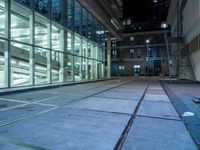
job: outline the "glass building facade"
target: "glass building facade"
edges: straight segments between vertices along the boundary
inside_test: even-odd
[[[104,77],[104,27],[83,7],[75,0],[0,0],[0,88],[5,88],[23,86],[31,86],[43,84],[62,83],[68,82],[99,79]]]

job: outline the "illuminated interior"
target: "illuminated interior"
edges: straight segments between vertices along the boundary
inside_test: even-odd
[[[62,2],[59,0],[52,0],[52,10],[50,16],[47,7],[49,6],[46,0],[34,0],[35,10],[34,12],[31,5],[31,0],[24,1],[16,0],[11,0],[11,3],[6,5],[7,1],[5,0],[0,0],[0,77],[0,88],[4,88],[22,86],[31,86],[41,84],[61,83],[65,82],[97,79],[100,78],[104,78],[104,49],[103,45],[104,41],[104,27],[75,0],[75,6],[71,5],[67,7],[67,12],[62,11]],[[67,17],[68,21],[67,20],[63,26],[62,14],[70,12]],[[67,0],[67,4],[72,4],[72,0]],[[8,16],[10,16],[10,23],[8,26]],[[11,11],[5,11],[9,8],[8,5],[11,7]],[[7,35],[10,30],[11,36]],[[84,19],[81,22],[80,18]],[[69,21],[74,22],[73,26],[71,22]],[[73,6],[76,9],[72,9]]]

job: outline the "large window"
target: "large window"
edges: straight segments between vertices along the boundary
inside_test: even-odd
[[[46,18],[41,16],[37,14],[35,16],[35,45],[46,48],[48,47],[48,49],[50,45],[49,44],[49,39],[50,27],[50,23]]]
[[[44,15],[45,16],[49,15],[48,14],[48,1],[50,0],[34,0],[35,2],[35,10]]]
[[[65,70],[67,74],[67,81],[73,81],[74,79],[74,70],[73,72],[74,64],[74,60],[73,55],[69,55],[68,53],[67,58],[67,64],[65,68]]]
[[[25,43],[29,43],[31,42],[30,35],[31,34],[30,29],[30,25],[31,25],[29,17],[31,17],[31,12],[28,8],[24,9],[22,6],[18,5],[17,5],[13,2],[11,6],[12,13],[11,16],[11,38],[12,40],[19,41]]]
[[[73,0],[67,0],[67,17],[68,15],[67,20],[67,24],[68,28],[71,28],[73,23],[72,20],[73,22],[72,13],[72,4]]]
[[[47,78],[49,72],[47,72],[48,69],[47,68],[49,64],[49,58],[50,60],[49,55],[50,51],[46,49],[36,47],[35,50],[35,78],[34,76],[35,80],[35,84],[44,84],[49,82]]]
[[[87,13],[86,9],[83,8],[82,11],[83,9],[82,14],[82,35],[86,37],[87,37],[87,33],[88,21],[88,11]]]
[[[73,41],[73,35],[71,31],[68,31],[67,36],[67,53],[69,53],[73,54],[73,47],[72,49]]]
[[[79,4],[78,0],[12,0],[10,4],[5,0],[0,0],[0,88],[9,87],[30,86],[35,85],[56,83],[60,82],[85,80],[101,78],[102,74],[103,58],[104,54],[103,50],[104,36],[103,26],[84,8]],[[11,11],[5,10],[11,8]],[[66,20],[64,23],[62,19]],[[66,26],[63,26],[63,22]]]
[[[74,16],[74,31],[77,33],[81,34],[81,8],[80,4],[76,1],[75,1]]]
[[[59,0],[52,0],[52,6],[51,15],[52,19],[53,19],[58,22],[62,21],[61,20],[62,10],[62,5],[64,4],[63,1]]]
[[[4,0],[0,0],[0,37],[5,37],[5,18],[6,20],[5,15],[5,1]]]
[[[51,33],[52,33],[51,36],[51,45],[53,50],[61,51],[61,42],[62,44],[61,39],[61,26],[56,24],[52,24]]]
[[[4,50],[6,47],[5,48],[6,44],[5,42],[7,42],[5,40],[1,40],[0,38],[0,88],[3,87],[5,87],[5,63]]]
[[[27,45],[21,44],[14,42],[12,42],[11,49],[11,86],[15,87],[16,86],[22,86],[29,85],[31,84],[30,73],[30,66],[29,59],[30,55],[31,47]]]

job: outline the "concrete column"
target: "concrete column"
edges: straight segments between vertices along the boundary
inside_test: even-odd
[[[30,85],[35,85],[35,76],[34,78],[35,74],[35,68],[34,55],[35,57],[34,52],[34,45],[33,47],[34,43],[34,31],[35,33],[34,24],[34,13],[32,13],[29,17],[30,33],[30,44],[32,44],[29,55],[29,61],[30,67],[29,71],[30,75],[29,74],[30,78]]]
[[[88,76],[88,41],[87,39],[86,50],[85,54],[86,53],[85,55],[86,57],[85,68],[85,77],[87,81],[89,77]]]
[[[11,87],[11,58],[10,56],[11,44],[10,40],[11,36],[11,32],[10,34],[11,28],[11,0],[6,0],[5,3],[5,19],[6,17],[5,22],[5,35],[8,40],[7,42],[6,40],[4,47],[5,45],[4,56],[5,60],[4,71],[5,69],[4,74],[5,72],[4,77],[4,83],[5,87]]]
[[[79,68],[79,76],[82,81],[82,67],[83,59],[84,58],[80,57]],[[83,47],[82,49],[83,40],[81,36],[80,42],[81,40],[79,50],[79,55],[82,56],[83,54]]]
[[[47,50],[47,81],[48,83],[52,83],[52,72],[51,69],[52,71],[52,67],[51,60],[52,60],[51,57],[51,51],[52,50]],[[51,23],[49,23],[48,26],[48,47],[51,49],[52,48],[51,39]]]
[[[64,52],[65,52],[66,48],[66,40],[67,36],[66,31],[63,27],[62,30],[60,32],[60,41],[59,39],[60,43],[59,42],[60,46],[60,50],[61,52],[59,54],[60,62],[59,77],[59,82],[63,82],[66,81],[65,65],[66,56]]]
[[[71,34],[72,38],[71,36],[71,46],[72,52],[74,55],[74,51],[75,47],[74,49],[75,41],[75,34],[73,31]],[[75,80],[74,71],[75,61],[74,63],[75,60],[73,55],[72,62],[71,66],[72,65],[71,71],[71,75],[73,79],[74,82]]]
[[[107,78],[111,78],[111,39],[108,35],[107,38]]]
[[[94,76],[96,80],[98,77],[98,64],[97,60],[98,56],[98,48],[96,44],[95,45],[94,58],[95,59],[96,59],[94,63],[94,68],[95,66],[94,71]]]

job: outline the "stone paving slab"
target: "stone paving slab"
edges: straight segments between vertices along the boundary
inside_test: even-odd
[[[140,115],[152,117],[156,117],[172,119],[180,119],[172,104],[170,103],[155,102],[147,101],[143,101],[141,104],[138,112],[137,115]]]
[[[107,91],[112,92],[122,92],[133,93],[137,94],[135,93],[139,94],[143,94],[144,93],[144,89],[132,89],[126,88],[116,87],[118,88],[114,88]]]
[[[138,101],[126,100],[125,101],[120,99],[116,99],[102,98],[94,97],[91,97],[84,99],[80,101],[72,103],[66,106],[67,107],[77,108],[86,109],[96,110],[109,112],[124,113],[129,114],[133,114],[133,112],[138,103]]]
[[[25,104],[20,102],[15,102],[11,101],[3,100],[0,98],[0,113],[1,111],[1,110],[13,107],[21,105]]]
[[[80,95],[76,94],[78,95],[72,94],[65,94],[60,96],[59,96],[43,101],[42,101],[38,103],[49,104],[58,105],[60,106],[65,105],[73,101],[79,100],[89,95]]]
[[[122,132],[130,117],[129,115],[125,115],[119,114],[89,111],[77,109],[62,108],[62,109],[55,110],[43,115],[19,122],[15,124],[1,128],[0,129],[0,135],[3,137],[8,138],[41,147],[58,150],[69,150],[67,149],[76,150],[87,150],[91,149],[96,150],[109,150],[113,149],[117,142]]]
[[[147,92],[147,94],[155,94],[166,95],[165,91],[162,89],[163,90],[159,89],[148,89]]]
[[[139,100],[140,99],[142,95],[141,94],[127,93],[122,92],[124,93],[120,92],[112,92],[107,91],[94,95],[97,97],[109,98],[113,98],[116,99],[114,98],[129,100]]]
[[[27,104],[29,105],[22,106],[15,108],[3,111],[0,111],[0,125],[10,122],[14,120],[29,116],[35,113],[38,113],[49,109],[53,107],[48,106],[33,104]]]
[[[1,142],[0,143],[0,149],[3,150],[31,150],[29,148],[25,148],[20,146],[9,144]]]
[[[129,132],[126,140],[122,148],[122,150],[197,150],[197,149],[188,132],[181,121],[177,121],[160,119],[155,119],[143,117],[136,117],[136,118]]]
[[[143,100],[146,101],[144,100],[149,101],[157,101],[166,102],[170,102],[170,101],[167,95],[166,94],[162,95],[158,94],[152,94],[146,93]]]
[[[15,100],[17,100],[29,102],[33,102],[44,99],[56,96],[59,94],[55,94],[48,92],[50,93],[42,93],[35,91],[33,92],[25,92],[13,94],[3,95],[5,96],[0,96],[1,99],[1,97],[3,98]]]

